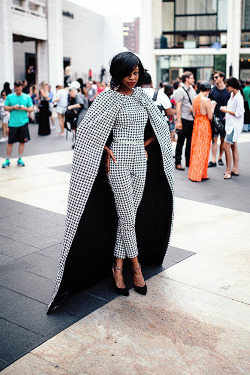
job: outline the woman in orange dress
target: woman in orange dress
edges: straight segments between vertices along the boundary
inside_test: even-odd
[[[208,178],[207,174],[209,155],[212,137],[212,133],[210,121],[212,120],[212,114],[215,106],[211,104],[211,100],[207,96],[212,87],[208,81],[203,81],[200,85],[200,92],[194,99],[192,104],[193,108],[193,114],[195,118],[192,136],[191,149],[189,170],[188,177],[191,181],[198,182],[209,179]]]

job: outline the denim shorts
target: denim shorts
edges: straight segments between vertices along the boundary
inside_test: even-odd
[[[174,132],[175,130],[175,122],[173,121],[169,121],[168,123],[170,132]]]
[[[230,144],[234,144],[236,142],[233,141],[234,131],[234,129],[230,134],[226,134],[225,142]]]

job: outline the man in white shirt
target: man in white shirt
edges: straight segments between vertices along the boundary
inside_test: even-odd
[[[153,99],[155,104],[163,113],[165,115],[169,118],[171,118],[174,114],[171,103],[168,97],[163,91],[159,90],[159,91],[155,90],[152,86],[152,80],[150,74],[146,71],[145,74],[142,85],[141,86],[146,93]]]

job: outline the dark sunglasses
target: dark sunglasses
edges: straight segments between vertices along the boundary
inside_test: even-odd
[[[219,78],[219,76],[214,76],[214,80],[215,79]]]

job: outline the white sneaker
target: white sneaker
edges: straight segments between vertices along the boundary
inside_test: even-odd
[[[4,137],[0,138],[0,142],[2,143],[7,141],[9,139],[7,138],[2,138]]]

